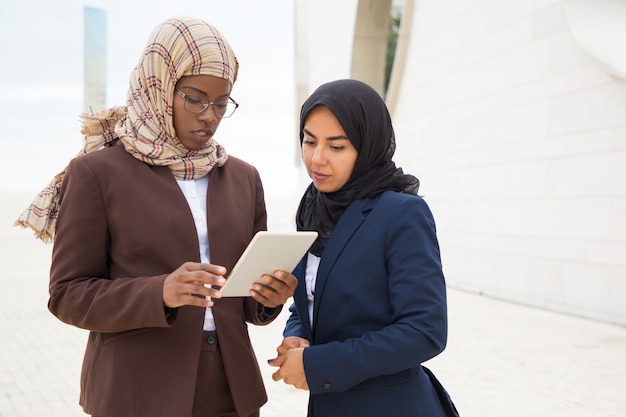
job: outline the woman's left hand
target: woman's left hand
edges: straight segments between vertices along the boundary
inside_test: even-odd
[[[250,291],[251,297],[266,307],[273,308],[283,305],[293,295],[298,283],[296,277],[287,272],[278,270],[273,275],[262,275],[262,283],[255,283]]]

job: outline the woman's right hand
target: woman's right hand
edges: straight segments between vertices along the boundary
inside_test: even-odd
[[[284,339],[281,344],[277,349],[277,357],[272,359],[268,359],[268,363],[272,366],[281,366],[284,361],[286,353],[290,350],[293,349],[309,347],[310,345],[309,340],[299,337],[295,336],[291,336]]]
[[[221,290],[204,286],[208,285],[223,286],[226,282],[224,275],[226,272],[226,268],[219,265],[191,262],[186,262],[166,277],[163,287],[163,301],[165,306],[172,308],[188,305],[203,307],[213,307],[213,302],[205,297],[218,298],[222,297]]]
[[[308,384],[306,379],[306,375],[304,371],[303,356],[303,351],[310,346],[308,340],[298,337],[286,337],[277,349],[278,357],[267,361],[272,366],[279,367],[279,369],[271,375],[274,381],[284,380],[285,383],[292,385],[297,388],[308,390]]]

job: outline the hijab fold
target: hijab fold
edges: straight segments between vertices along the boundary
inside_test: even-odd
[[[126,106],[106,109],[94,114],[82,114],[82,131],[85,142],[77,157],[120,142],[133,157],[150,165],[169,167],[175,178],[183,180],[196,179],[205,176],[216,166],[224,165],[228,157],[224,148],[214,140],[210,140],[204,147],[198,150],[188,150],[177,137],[173,124],[173,102],[176,83],[181,77],[195,75],[209,75],[228,80],[233,85],[237,77],[238,63],[233,51],[224,36],[214,27],[203,20],[187,17],[177,17],[164,22],[153,30],[138,64],[131,73]],[[59,194],[65,172],[65,168],[40,192],[16,221],[14,225],[34,230],[36,237],[46,242],[53,241],[60,209]]]
[[[347,79],[326,83],[319,87],[303,104],[300,115],[300,143],[304,139],[303,129],[309,112],[317,106],[325,106],[331,111],[340,123],[348,138],[358,153],[354,168],[348,182],[338,191],[331,193],[320,192],[312,183],[308,186],[300,202],[296,215],[297,230],[313,230],[318,232],[319,236],[309,251],[317,256],[321,256],[327,241],[346,208],[349,204],[358,199],[376,196],[388,190],[411,194],[418,194],[419,180],[396,166],[392,159],[395,152],[395,136],[390,115],[384,101],[376,91],[363,82]]]

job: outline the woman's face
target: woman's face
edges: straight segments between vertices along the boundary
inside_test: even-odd
[[[177,82],[173,105],[173,122],[177,137],[185,147],[191,150],[201,149],[214,135],[222,119],[216,116],[214,105],[209,105],[202,113],[196,114],[185,109],[185,100],[189,104],[209,101],[214,102],[224,102],[228,100],[231,90],[230,81],[209,75],[193,75],[183,77]],[[178,91],[182,92],[186,97],[182,96]]]
[[[336,192],[346,184],[352,173],[358,155],[357,151],[349,140],[339,122],[331,111],[326,106],[318,106],[309,112],[306,118],[303,129],[302,153],[305,166],[315,186],[320,192],[329,193]]]

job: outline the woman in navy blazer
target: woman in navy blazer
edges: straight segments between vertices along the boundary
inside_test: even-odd
[[[299,205],[296,221],[299,230],[316,230],[320,237],[293,272],[299,282],[278,355],[270,364],[280,367],[272,377],[310,392],[308,417],[422,416],[437,417],[458,415],[447,393],[431,372],[420,364],[442,352],[446,345],[447,331],[446,292],[433,216],[424,200],[417,195],[419,180],[396,167],[392,159],[395,149],[395,140],[391,120],[384,101],[372,88],[356,80],[340,80],[320,86],[305,102],[301,111],[300,127],[303,161],[312,180]]]

